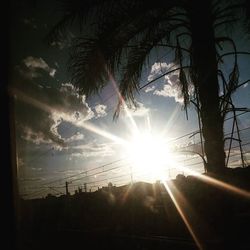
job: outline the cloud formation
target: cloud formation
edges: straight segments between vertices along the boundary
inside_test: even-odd
[[[132,115],[130,116],[138,117],[142,117],[148,114],[150,110],[150,109],[145,107],[144,104],[136,100],[134,100],[134,103],[130,103],[127,105],[128,111],[127,113],[125,110],[124,104],[121,108],[121,114],[125,116]],[[129,115],[128,113],[129,111]]]
[[[96,118],[103,117],[105,117],[107,115],[106,108],[108,107],[102,104],[99,104],[94,107],[96,114]]]
[[[24,59],[23,58],[22,64],[18,66],[18,69],[21,74],[25,77],[29,79],[37,78],[40,77],[42,72],[46,72],[47,73],[52,77],[54,77],[56,72],[56,69],[49,67],[49,66],[41,57],[39,58],[29,56]]]
[[[95,115],[87,103],[85,96],[79,95],[77,90],[69,83],[62,83],[60,87],[44,87],[39,85],[33,81],[17,77],[17,78],[13,80],[12,91],[16,98],[16,118],[18,130],[21,139],[28,141],[37,145],[44,144],[56,144],[64,147],[67,140],[64,134],[59,133],[58,128],[64,122],[69,122],[73,127],[75,122],[83,122],[92,119]],[[41,67],[45,66],[42,62]]]
[[[13,74],[12,81],[10,88],[10,92],[15,98],[15,116],[17,133],[18,154],[23,155],[27,149],[27,145],[37,149],[34,145],[53,149],[54,154],[61,155],[69,155],[70,159],[77,157],[81,157],[81,159],[95,157],[99,158],[113,155],[114,151],[110,145],[105,143],[93,141],[89,141],[82,132],[82,127],[83,123],[92,119],[107,116],[106,105],[98,104],[92,109],[87,102],[85,95],[81,95],[78,90],[69,82],[57,83],[53,86],[52,84],[41,85],[37,82],[37,78],[41,71],[53,74],[51,69],[45,61],[41,58],[27,57],[22,62],[22,66]],[[19,70],[23,68],[29,77]]]
[[[152,65],[150,73],[148,77],[148,81],[151,81],[162,74],[166,72],[166,70],[167,70],[173,67],[175,65],[171,63],[170,64],[158,62],[156,62]]]
[[[162,89],[154,89],[150,88],[146,91],[149,92],[154,90],[153,95],[161,96],[166,97],[174,97],[176,102],[179,103],[183,104],[183,97],[181,89],[181,84],[179,80],[179,71],[175,71],[170,74],[166,75],[162,78],[164,84]],[[161,63],[155,62],[152,66],[150,74],[148,77],[149,81],[158,77],[169,70],[174,68],[176,66],[172,63],[169,64],[165,63]],[[193,91],[193,89],[192,85],[189,85],[189,91],[191,95]]]
[[[78,145],[73,146],[67,149],[67,153],[66,151],[63,151],[62,154],[64,154],[66,153],[70,155],[70,157],[89,158],[92,157],[99,157],[99,158],[103,157],[112,156],[114,153],[114,151],[112,147],[112,144],[108,143],[99,143],[95,140],[90,142]]]
[[[92,144],[83,145],[82,149],[82,153],[81,153],[83,157],[87,158],[88,157],[101,157],[112,156],[114,153],[113,149],[107,144],[103,143],[96,144],[90,143]]]
[[[151,92],[154,90],[155,90],[155,86],[153,85],[154,86],[147,87],[145,90],[146,93]]]
[[[138,101],[136,101],[136,107],[132,107],[132,110],[131,115],[135,117],[142,117],[148,114],[149,112],[149,108],[146,108],[143,103],[142,103]]]
[[[66,143],[70,143],[80,141],[84,139],[84,135],[82,133],[78,132],[76,133],[70,137],[66,139],[65,140]]]

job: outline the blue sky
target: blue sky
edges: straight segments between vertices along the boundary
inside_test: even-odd
[[[112,118],[117,104],[117,93],[111,82],[100,94],[87,99],[83,95],[79,95],[77,91],[70,82],[70,76],[67,70],[67,62],[69,55],[71,42],[70,38],[48,45],[45,41],[45,37],[58,17],[58,13],[53,5],[48,2],[42,4],[34,2],[34,6],[25,0],[15,3],[10,31],[11,55],[10,66],[12,81],[11,93],[16,97],[16,127],[18,166],[21,193],[30,193],[51,181],[69,176],[107,164],[120,159],[126,158],[125,149],[118,141],[112,139],[112,135],[127,140],[133,138],[133,126],[128,115],[122,111],[118,120],[114,122]],[[146,130],[149,121],[153,134],[159,134],[163,132],[166,139],[172,139],[194,131],[198,129],[197,117],[194,107],[190,106],[188,111],[189,119],[187,120],[181,104],[182,100],[178,86],[178,75],[174,73],[160,79],[142,90],[136,97],[138,108],[130,110],[130,114],[137,125],[140,131]],[[173,54],[160,52],[153,55],[152,64],[144,70],[141,83],[143,85],[175,66],[171,62]],[[75,186],[88,182],[95,188],[106,184],[111,177],[123,173],[129,173],[130,166],[124,159],[107,167],[119,167],[113,171],[108,171],[103,173],[99,170],[87,179],[80,181],[75,181]],[[249,108],[250,86],[247,82],[233,97],[236,106]],[[249,56],[239,56],[240,70],[240,83],[249,78]],[[247,128],[250,124],[250,115],[246,114],[239,117],[240,128]],[[228,73],[233,66],[231,62],[232,57],[228,57],[221,68]],[[238,37],[238,33],[234,35],[240,48],[247,51],[247,43]],[[184,144],[198,140],[198,135],[191,138],[187,137],[175,143]],[[243,133],[244,140],[249,139],[249,129]],[[230,131],[231,122],[226,122],[225,132]],[[131,176],[121,179],[120,184],[130,181]],[[63,187],[64,181],[60,181],[52,185]],[[98,131],[103,131],[109,135],[102,136]],[[72,31],[69,36],[72,40],[75,36]],[[91,126],[92,131],[86,129],[86,124]],[[100,179],[105,179],[105,181],[98,183]],[[65,191],[62,187],[57,190]],[[123,165],[125,169],[118,168]],[[171,177],[175,177],[174,171]]]

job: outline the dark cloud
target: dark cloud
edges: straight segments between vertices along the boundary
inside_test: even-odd
[[[77,90],[69,83],[61,84],[61,87],[47,86],[42,86],[35,82],[34,79],[28,79],[20,75],[17,71],[12,80],[10,91],[15,97],[15,103],[17,131],[18,137],[36,144],[47,143],[55,143],[62,146],[65,141],[62,134],[58,134],[58,127],[62,122],[67,121],[73,125],[77,121],[85,121],[94,117],[94,114],[86,102],[84,96],[78,94]]]

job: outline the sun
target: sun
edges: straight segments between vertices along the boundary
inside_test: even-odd
[[[130,141],[127,146],[127,153],[133,167],[133,172],[139,172],[143,175],[144,173],[151,181],[160,180],[166,180],[169,175],[169,169],[175,165],[174,153],[171,151],[170,147],[165,138],[165,140],[160,136],[154,135],[148,132],[141,132],[143,133],[138,132]]]

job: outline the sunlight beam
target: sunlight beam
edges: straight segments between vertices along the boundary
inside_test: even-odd
[[[129,143],[125,140],[119,137],[107,132],[88,122],[78,122],[74,124],[77,125],[77,126],[88,130],[89,131],[99,135],[108,139],[119,144],[126,145]]]
[[[178,168],[191,174],[197,177],[203,181],[216,187],[224,190],[233,192],[234,193],[244,197],[250,199],[250,192],[248,191],[235,186],[224,182],[216,179],[215,178],[203,175],[195,171],[183,166],[178,166]]]
[[[77,120],[73,123],[71,118],[69,115],[68,119],[66,114],[64,115],[65,121],[69,122],[74,125],[88,130],[94,133],[106,138],[119,144],[127,145],[128,143],[127,141],[121,138],[99,128],[88,122],[84,121],[77,121]],[[11,90],[10,88],[10,93],[14,96],[23,101],[34,106],[50,114],[56,113],[54,114],[59,114],[62,112],[61,111],[51,107],[50,106],[35,99],[27,95],[18,89],[12,88]]]
[[[20,100],[26,103],[30,104],[43,111],[46,111],[47,113],[51,113],[55,111],[55,109],[50,107],[50,106],[37,100],[37,99],[31,97],[27,95],[23,92],[15,88],[10,88],[9,91],[11,95]]]
[[[180,106],[181,105],[177,104],[174,109],[169,118],[167,121],[165,128],[163,129],[162,136],[165,136],[170,131],[171,127],[174,123],[177,115],[180,111]]]
[[[193,229],[187,218],[187,217],[178,202],[177,199],[183,198],[180,194],[178,190],[177,189],[173,187],[171,187],[175,189],[175,193],[180,197],[175,198],[175,197],[170,187],[167,182],[163,182],[164,185],[167,191],[175,206],[182,219],[191,235],[199,249],[203,249],[203,248]]]

